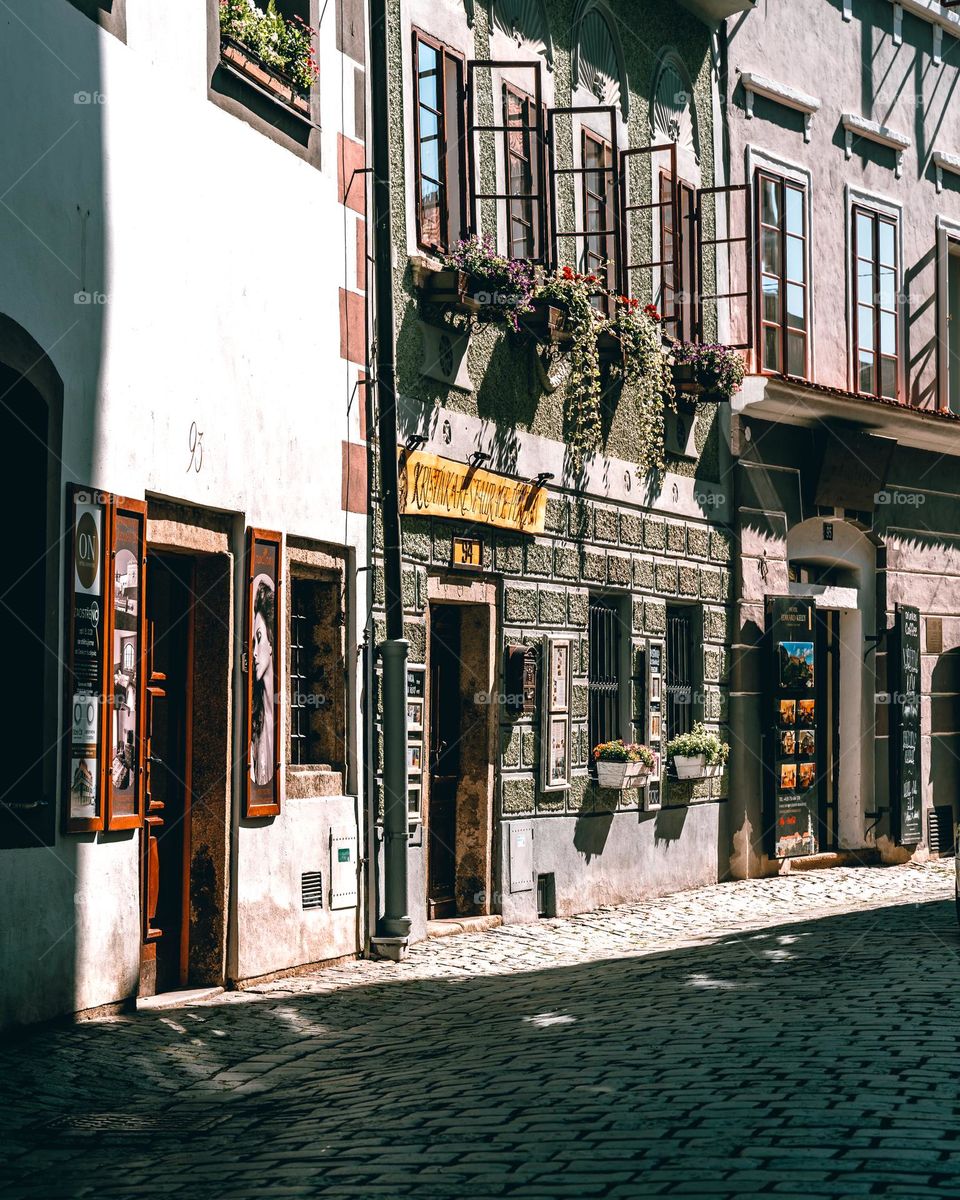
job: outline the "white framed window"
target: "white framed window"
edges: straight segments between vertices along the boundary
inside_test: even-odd
[[[886,197],[847,184],[845,206],[848,349],[848,390],[876,398],[901,399],[905,392],[903,352],[907,303],[902,290],[903,238],[902,210],[900,205]]]

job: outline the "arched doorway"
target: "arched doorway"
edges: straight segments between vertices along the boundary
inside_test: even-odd
[[[817,659],[822,664],[817,688],[820,790],[819,846],[826,850],[857,849],[874,844],[875,776],[875,698],[877,683],[875,654],[876,614],[876,546],[865,533],[846,521],[816,518],[794,525],[787,533],[789,595],[814,599],[817,615]]]

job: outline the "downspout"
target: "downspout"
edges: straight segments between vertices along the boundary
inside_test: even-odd
[[[386,615],[386,640],[378,647],[382,663],[384,770],[384,913],[372,944],[379,954],[398,961],[407,946],[411,923],[407,910],[407,861],[406,670],[408,643],[404,640],[401,582],[401,538],[398,496],[397,445],[398,441],[395,376],[395,335],[390,178],[390,119],[387,29],[387,0],[370,0],[370,46],[372,210],[374,249],[374,302],[375,340],[374,363],[378,412],[378,439]]]

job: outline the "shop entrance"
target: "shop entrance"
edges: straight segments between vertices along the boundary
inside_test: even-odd
[[[493,641],[495,608],[492,603],[470,603],[473,589],[486,601],[486,591],[482,586],[456,587],[431,580],[431,596],[440,596],[430,604],[427,747],[429,775],[426,809],[427,890],[426,903],[428,920],[490,913],[493,766],[497,711],[493,689]],[[449,594],[465,597],[461,602],[445,603],[439,599]]]
[[[192,673],[196,560],[186,555],[152,553],[148,555],[146,595],[147,651],[145,779],[145,813],[142,841],[141,896],[144,935],[140,993],[169,991],[186,985],[189,971],[189,925],[192,744]]]

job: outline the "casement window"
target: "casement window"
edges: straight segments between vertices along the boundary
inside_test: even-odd
[[[855,288],[854,350],[855,390],[866,395],[894,399],[898,397],[899,338],[897,297],[898,283],[897,224],[895,218],[855,204],[852,212],[853,230],[853,268]]]
[[[288,761],[293,766],[325,767],[341,771],[345,769],[345,679],[342,646],[343,621],[340,579],[318,579],[292,575],[290,592],[289,633]]]
[[[414,105],[415,141],[415,203],[418,246],[431,251],[447,251],[466,234],[466,196],[464,150],[464,105],[463,60],[440,43],[419,32],[413,32],[413,46],[416,101]]]
[[[939,408],[960,415],[960,224],[938,215],[936,226],[937,264],[937,319],[938,393]]]
[[[675,179],[668,171],[661,171],[659,180],[660,192],[660,240],[662,265],[660,293],[653,302],[664,316],[669,330],[674,336],[686,340],[696,340],[698,336],[695,298],[697,255],[696,250],[695,207],[695,190],[689,183]]]
[[[582,173],[582,205],[584,217],[583,260],[582,266],[585,274],[596,274],[607,288],[615,286],[615,240],[614,233],[615,192],[613,168],[613,149],[610,142],[583,128],[581,137]]]
[[[762,371],[807,378],[809,370],[809,282],[807,272],[808,209],[806,189],[801,183],[764,171],[757,174],[759,238],[760,337],[759,342],[760,364]]]
[[[619,738],[621,734],[620,682],[622,675],[621,650],[621,623],[619,602],[613,598],[591,596],[588,605],[589,626],[588,701],[589,743],[591,748],[601,743]]]
[[[508,257],[536,260],[541,256],[540,233],[537,209],[540,169],[537,141],[538,117],[535,100],[509,84],[503,84],[504,158],[506,176]]]
[[[666,672],[666,715],[667,739],[691,731],[694,721],[694,695],[696,676],[694,669],[694,609],[690,606],[667,606]]]

